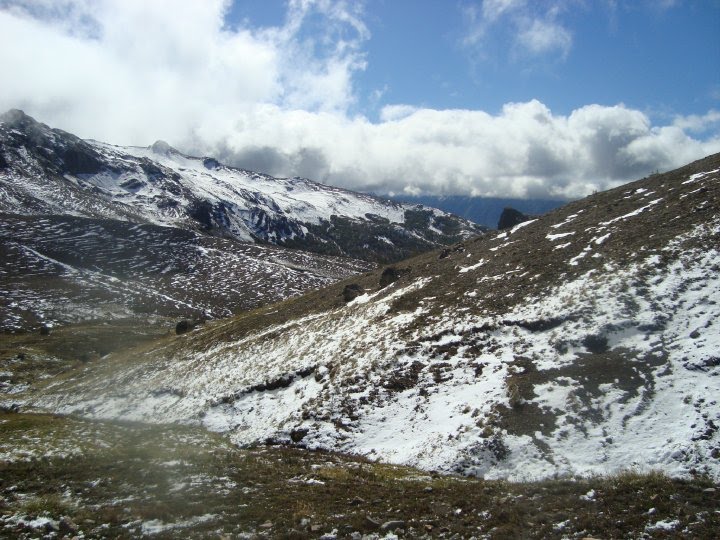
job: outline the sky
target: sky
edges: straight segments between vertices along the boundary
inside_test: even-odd
[[[349,189],[394,195],[455,195],[545,198],[576,198],[720,152],[720,0],[28,0],[0,0],[0,109],[19,108],[43,122],[87,138],[123,145],[147,146],[160,139],[190,155],[212,155],[228,164],[278,176],[300,176]]]

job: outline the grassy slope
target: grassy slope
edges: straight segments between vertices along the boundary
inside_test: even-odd
[[[493,232],[448,249],[447,256],[440,258],[439,251],[428,252],[392,266],[400,272],[399,285],[407,284],[421,277],[445,276],[399,300],[394,307],[399,311],[414,311],[421,301],[431,296],[441,300],[423,304],[435,308],[416,321],[418,325],[447,310],[459,309],[478,314],[504,313],[528,296],[541,294],[551,287],[580,276],[593,269],[602,269],[607,262],[621,266],[657,253],[678,235],[686,232],[720,214],[720,181],[714,181],[701,190],[680,184],[691,174],[720,168],[720,153],[665,174],[655,175],[572,203],[542,216],[534,223],[517,231],[508,239],[499,239]],[[186,350],[204,350],[209,343],[235,340],[254,331],[316,313],[321,313],[343,305],[342,292],[346,284],[355,283],[370,291],[378,290],[383,269],[379,269],[278,304],[258,309],[209,327],[207,332],[200,333],[177,345]],[[622,220],[598,232],[598,224],[623,216],[661,196],[664,200],[652,210],[636,215],[626,230]],[[583,257],[572,267],[566,262],[580,254],[593,239],[609,232],[613,234],[597,249],[603,253],[601,258]],[[546,240],[546,234],[573,231],[572,245],[562,250],[554,249],[558,244]],[[489,293],[469,298],[466,293],[475,289],[484,278],[490,280]],[[484,264],[470,272],[459,273],[457,268],[475,264],[484,259]],[[569,216],[577,216],[563,228],[551,227],[567,220]],[[634,195],[627,195],[635,190],[646,190]],[[514,276],[500,279],[512,270]],[[650,190],[654,195],[644,196]]]
[[[0,537],[29,538],[38,536],[26,523],[42,515],[58,522],[64,516],[87,538],[140,536],[154,528],[176,523],[154,537],[236,537],[243,533],[256,533],[265,538],[316,538],[337,528],[340,537],[376,531],[378,525],[393,520],[404,521],[400,537],[482,537],[496,538],[627,537],[678,537],[713,538],[720,525],[720,495],[706,481],[676,481],[657,474],[643,476],[629,473],[617,477],[521,484],[432,475],[408,468],[369,463],[348,457],[275,448],[240,450],[215,435],[188,428],[103,423],[44,415],[0,415]],[[653,528],[658,522],[673,523],[670,529]]]

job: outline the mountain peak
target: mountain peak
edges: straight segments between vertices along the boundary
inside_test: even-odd
[[[161,140],[158,140],[149,147],[154,153],[159,154],[166,155],[172,153],[180,153],[175,148],[165,141]]]
[[[10,125],[15,126],[25,126],[39,123],[35,119],[28,115],[23,111],[19,109],[10,109],[4,113],[0,114],[0,122]]]

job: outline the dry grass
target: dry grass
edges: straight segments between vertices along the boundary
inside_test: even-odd
[[[395,533],[404,538],[471,538],[570,538],[581,537],[610,538],[713,538],[720,525],[720,498],[708,480],[678,481],[657,473],[643,474],[629,472],[614,476],[526,483],[481,480],[429,474],[406,467],[370,463],[347,456],[282,448],[236,449],[220,437],[190,428],[99,423],[61,417],[21,414],[0,416],[0,440],[6,460],[0,464],[0,519],[10,524],[9,517],[69,517],[87,538],[140,536],[142,523],[154,520],[175,524],[208,514],[215,516],[208,521],[161,533],[158,537],[204,538],[255,532],[259,538],[315,538],[336,528],[340,538],[348,538],[351,532],[370,533],[376,531],[374,524],[400,519],[406,525]],[[24,461],[7,458],[35,440],[46,453]],[[0,537],[33,538],[38,533],[18,525],[3,528],[0,521]],[[659,521],[676,523],[670,531],[647,529]],[[56,450],[83,447],[82,453],[62,456]],[[24,443],[21,434],[32,436]]]

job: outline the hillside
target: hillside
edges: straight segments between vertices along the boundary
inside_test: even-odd
[[[271,441],[341,451],[389,462],[492,478],[527,479],[616,471],[658,469],[680,478],[703,473],[720,480],[718,461],[720,313],[720,155],[714,155],[672,172],[652,176],[614,190],[594,195],[500,233],[484,236],[231,319],[210,324],[205,329],[142,350],[115,355],[47,385],[40,394],[26,397],[25,405],[101,418],[198,424],[227,434],[240,445]],[[346,303],[342,290],[350,284],[363,293]]]
[[[119,146],[82,139],[36,121],[19,110],[11,110],[0,116],[0,212],[25,215],[70,215],[176,227],[241,241],[275,245],[321,253],[384,262],[397,260],[478,234],[483,228],[468,221],[441,211],[419,205],[400,204],[320,184],[301,178],[279,178],[226,166],[211,157],[201,158],[186,156],[160,140],[148,148]]]
[[[191,230],[116,220],[54,215],[35,216],[0,213],[0,333],[35,330],[42,325],[54,327],[86,321],[112,321],[152,315],[171,318],[200,317],[220,318],[300,294],[374,267],[371,263],[356,260],[246,243],[210,236]]]

